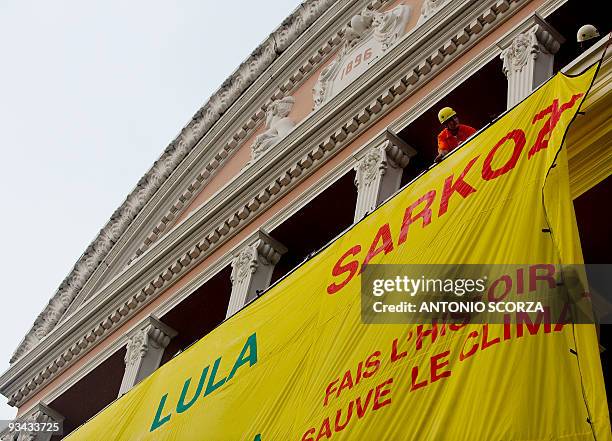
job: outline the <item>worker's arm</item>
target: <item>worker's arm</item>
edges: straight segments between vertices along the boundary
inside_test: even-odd
[[[442,131],[438,136],[438,154],[434,161],[436,162],[440,162],[443,158],[448,153],[450,149],[448,145],[446,140],[445,131]]]
[[[449,152],[450,148],[447,142],[446,130],[444,130],[438,134],[438,153],[441,154],[446,154]]]

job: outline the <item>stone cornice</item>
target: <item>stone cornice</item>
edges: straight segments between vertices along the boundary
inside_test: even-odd
[[[227,123],[221,121],[208,133],[202,138],[197,147],[168,180],[172,182],[172,189],[160,189],[145,208],[146,214],[136,218],[133,223],[105,260],[106,266],[101,265],[84,287],[66,314],[73,312],[82,302],[109,280],[108,274],[115,274],[129,263],[142,254],[169,229],[172,224],[198,193],[198,189],[204,186],[259,125],[261,117],[273,99],[277,99],[285,94],[289,94],[303,83],[309,75],[342,40],[343,25],[340,31],[334,31],[338,26],[328,26],[330,19],[323,24],[312,25],[299,40],[312,39],[298,50],[290,47],[274,64],[277,72],[281,72],[289,79],[283,83],[281,73],[266,72],[232,107],[223,118]],[[350,4],[351,8],[343,7],[337,9],[331,8],[325,12],[341,23],[358,11],[378,7],[391,0],[361,1]],[[206,149],[210,145],[223,145],[223,149],[217,152],[212,149]],[[114,273],[106,270],[107,266],[116,269]],[[144,241],[138,241],[137,235],[144,237]],[[310,46],[314,47],[311,51],[303,49]],[[263,81],[267,86],[257,85]],[[285,63],[281,67],[276,65],[281,62]],[[319,21],[324,20],[324,15]]]
[[[16,363],[0,380],[3,393],[9,393],[13,404],[19,403],[78,357],[85,353],[108,332],[113,330],[158,295],[198,262],[243,227],[269,205],[315,170],[358,133],[362,131],[429,80],[435,72],[450,62],[517,10],[516,2],[501,1],[481,1],[477,6],[467,1],[450,5],[439,11],[440,19],[427,21],[418,32],[407,35],[377,63],[371,67],[371,73],[360,78],[300,124],[289,136],[272,148],[263,164],[246,169],[240,177],[227,185],[184,221],[165,236],[151,249],[102,289],[99,295],[87,301],[88,305],[69,317],[30,353]],[[61,338],[68,343],[62,346],[52,344]],[[235,198],[241,188],[241,199]]]
[[[224,114],[229,113],[235,102],[290,45],[316,20],[332,6],[334,0],[308,0],[298,7],[251,55],[223,84],[220,88],[194,116],[141,180],[87,249],[53,296],[17,349],[11,359],[12,364],[39,342],[60,320],[69,306],[109,254],[124,235],[134,220],[153,199],[163,185],[187,156]],[[174,219],[182,207],[216,170],[225,159],[231,154],[259,123],[267,103],[263,103],[253,114],[247,122],[242,121],[243,126],[233,133],[232,138],[218,151],[213,151],[204,169],[198,172],[184,191],[149,232],[144,242],[145,248],[156,240]],[[305,61],[277,90],[268,101],[288,92],[303,79],[305,73],[314,69],[340,40],[340,35],[336,34],[323,43],[318,50]],[[369,3],[370,8],[378,7],[384,2],[377,0]],[[135,255],[142,254],[143,248],[135,249]]]

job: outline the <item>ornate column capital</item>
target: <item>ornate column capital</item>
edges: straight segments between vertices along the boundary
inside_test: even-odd
[[[275,265],[280,259],[283,254],[287,252],[287,248],[264,231],[260,229],[255,234],[235,255],[231,264],[232,268],[231,277],[232,282],[236,283],[243,280],[256,272],[260,263],[264,265]]]
[[[239,250],[232,260],[231,264],[232,268],[231,276],[231,281],[234,283],[238,282],[247,278],[257,270],[257,252],[256,247],[254,244],[248,245]]]
[[[177,332],[153,316],[149,316],[137,327],[130,333],[126,347],[125,362],[125,370],[119,393],[120,396],[127,392],[136,384],[156,370],[159,366],[164,350],[167,346],[172,338],[177,335]]]
[[[39,402],[27,412],[27,413],[16,419],[16,422],[27,424],[28,423],[35,423],[42,424],[57,423],[61,424],[65,418],[57,412],[41,402]],[[0,432],[0,441],[49,441],[53,435],[52,431],[47,432],[9,431],[7,427],[4,431]]]
[[[383,145],[379,145],[372,148],[368,149],[363,157],[359,159],[354,168],[356,172],[355,179],[355,184],[358,189],[373,185],[379,177],[383,176],[387,167],[387,159],[385,149]]]
[[[243,306],[256,297],[257,291],[266,289],[270,283],[274,267],[278,262],[283,254],[287,252],[287,248],[260,228],[235,255],[231,263],[232,267],[231,277],[232,283],[232,291],[227,313],[228,317],[240,310]]]
[[[355,221],[359,220],[372,211],[383,201],[399,189],[403,167],[407,166],[410,160],[418,152],[390,131],[386,131],[382,141],[367,149],[363,155],[358,159],[354,168],[356,172],[355,181],[358,191],[357,204],[355,214]]]
[[[133,333],[130,337],[127,344],[126,349],[125,361],[126,365],[138,363],[141,359],[145,357],[150,349],[162,350],[166,348],[172,338],[177,335],[177,332],[157,319],[153,316],[149,316],[143,322]]]
[[[535,13],[498,43],[501,52],[500,57],[503,62],[503,71],[508,80],[508,109],[519,102],[540,84],[547,80],[553,73],[553,65],[554,55],[559,49],[564,39],[556,30]]]
[[[503,72],[507,77],[516,73],[520,73],[528,63],[530,58],[536,60],[541,53],[554,55],[558,52],[563,38],[550,26],[536,15],[532,18],[530,27],[512,38],[509,43],[505,42],[500,43],[502,50],[500,57],[503,62]]]

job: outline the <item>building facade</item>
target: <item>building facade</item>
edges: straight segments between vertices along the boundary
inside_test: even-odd
[[[526,97],[558,70],[576,75],[601,58],[608,38],[604,35],[586,50],[575,43],[577,28],[588,22],[607,32],[599,7],[574,0],[306,0],[245,60],[181,131],[108,221],[42,311],[10,360],[11,366],[0,378],[0,390],[18,410],[19,421],[62,421],[67,435],[132,387],[262,294],[265,290],[428,168],[437,154],[438,110],[446,105],[456,109],[462,121],[480,129]],[[612,240],[609,230],[612,160],[610,54],[608,50],[581,114],[573,124],[567,138],[571,189],[586,263],[606,263]],[[602,326],[601,345],[609,344],[608,329]],[[7,429],[0,436],[3,441],[16,439]],[[38,434],[27,439],[51,439]]]

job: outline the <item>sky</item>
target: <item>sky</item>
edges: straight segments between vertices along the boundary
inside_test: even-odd
[[[83,251],[163,150],[205,101],[235,69],[299,4],[299,0],[279,0],[224,2],[208,0],[183,0],[172,2],[157,0],[57,0],[53,1],[3,0],[0,4],[0,145],[1,152],[0,197],[5,207],[0,218],[0,273],[2,277],[0,333],[0,368],[4,373],[14,350]],[[16,411],[0,396],[0,420],[13,418]]]

